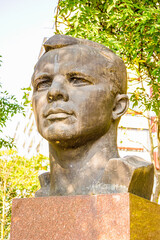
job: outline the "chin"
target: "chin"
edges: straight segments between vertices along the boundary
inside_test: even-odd
[[[73,128],[71,133],[71,131],[67,131],[57,130],[55,132],[51,131],[44,131],[41,133],[40,133],[42,137],[46,139],[51,145],[55,145],[60,147],[63,148],[76,148],[82,145],[84,145],[84,141],[82,140],[82,136],[77,135],[76,132],[72,131],[74,130]]]
[[[72,126],[68,127],[70,126],[53,126],[53,125],[49,127],[44,129],[44,127],[42,132],[40,132],[41,136],[47,140],[48,142],[53,143],[60,142],[64,142],[69,141],[76,137],[76,132],[74,131],[74,127]]]
[[[56,134],[56,135],[52,133],[52,134],[45,136],[43,134],[43,136],[51,145],[58,146],[62,148],[69,149],[69,148],[71,149],[75,148],[74,149],[85,145],[89,142],[91,142],[96,140],[101,136],[99,136],[95,134],[87,135],[77,134],[72,132],[72,135],[71,133],[67,135],[65,134],[67,133],[61,134]]]
[[[86,144],[91,141],[96,140],[107,132],[104,126],[101,128],[94,128],[96,127],[89,128],[83,127],[79,128],[77,124],[71,124],[57,123],[49,126],[44,127],[44,126],[40,129],[42,130],[40,133],[44,139],[45,138],[50,144],[55,144],[60,146],[64,148],[76,148]]]

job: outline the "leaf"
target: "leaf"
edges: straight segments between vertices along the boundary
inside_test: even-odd
[[[113,5],[109,5],[109,7],[107,9],[107,13],[108,13],[112,10],[114,6]]]

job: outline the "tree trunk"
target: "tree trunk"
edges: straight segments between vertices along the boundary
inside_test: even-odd
[[[158,161],[160,166],[160,112],[159,112],[157,125],[158,127],[157,132],[158,146]]]
[[[155,193],[153,195],[153,201],[158,203],[160,192],[160,170],[156,170],[155,168],[156,185]],[[157,156],[158,154],[158,161],[160,166],[160,114],[159,112],[157,123],[157,131],[158,147],[158,152]]]
[[[156,183],[156,187],[155,192],[153,195],[153,202],[159,203],[158,202],[160,191],[160,171],[155,170]]]
[[[4,240],[4,234],[5,220],[5,212],[6,208],[5,210],[6,204],[6,180],[4,177],[3,190],[2,205],[2,211],[1,226],[1,240]]]
[[[150,153],[151,161],[154,162],[154,146],[152,132],[151,119],[150,121],[151,117],[150,119],[150,114],[151,113],[147,112],[148,124],[149,131],[150,145],[151,143]]]

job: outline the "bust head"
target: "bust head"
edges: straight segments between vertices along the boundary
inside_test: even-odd
[[[87,142],[96,140],[108,132],[112,124],[116,129],[120,118],[125,112],[128,106],[128,99],[125,93],[127,85],[126,76],[126,70],[123,61],[108,48],[100,44],[87,40],[74,38],[62,35],[55,35],[44,44],[45,52],[36,65],[32,79],[33,89],[33,108],[39,133],[47,140],[51,143],[63,146],[65,148],[74,148],[87,143]]]
[[[41,176],[40,180],[42,188],[36,193],[36,196],[61,195],[93,194],[123,192],[130,192],[149,199],[152,191],[153,179],[153,166],[136,157],[119,158],[117,147],[117,128],[120,117],[124,114],[128,106],[128,98],[126,94],[126,70],[123,61],[110,50],[102,45],[88,40],[78,39],[67,36],[59,35],[55,35],[44,44],[45,52],[36,65],[32,79],[33,89],[33,108],[39,133],[49,142],[50,160],[50,172]]]

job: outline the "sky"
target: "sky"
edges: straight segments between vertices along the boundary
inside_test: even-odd
[[[23,94],[20,89],[29,86],[34,66],[37,60],[41,47],[44,37],[49,37],[53,35],[54,31],[53,29],[54,25],[54,17],[57,0],[0,0],[0,55],[2,55],[2,63],[0,69],[0,83],[2,83],[3,89],[8,91],[11,95],[12,94],[16,95],[17,99],[20,100]]]

